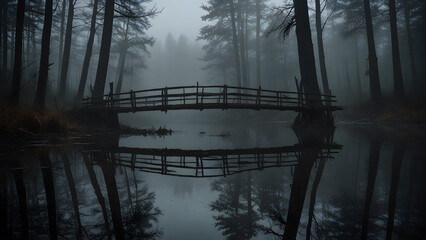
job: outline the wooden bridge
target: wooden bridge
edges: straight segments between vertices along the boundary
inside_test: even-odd
[[[268,168],[285,167],[291,167],[296,165],[302,152],[307,151],[315,151],[321,153],[317,158],[331,159],[333,154],[342,147],[334,143],[328,143],[323,146],[315,147],[309,147],[298,145],[282,147],[268,148],[239,149],[225,150],[221,149],[215,150],[191,150],[169,149],[152,149],[130,148],[121,147],[113,149],[93,150],[89,150],[83,151],[83,154],[90,158],[96,164],[95,155],[105,157],[107,161],[115,166],[121,166],[145,172],[184,177],[191,177],[200,178],[225,176],[248,171],[261,170]]]
[[[236,87],[224,85],[204,86],[199,86],[197,82],[197,86],[191,86],[169,87],[127,92],[125,93],[113,94],[113,87],[110,83],[110,93],[102,96],[84,98],[81,103],[84,109],[108,109],[113,112],[118,113],[123,113],[143,111],[162,111],[166,112],[169,110],[189,110],[220,109],[224,110],[231,109],[276,110],[283,111],[287,110],[301,112],[305,110],[312,110],[333,111],[342,109],[332,104],[336,102],[335,96],[316,94],[307,94],[299,92],[294,92],[267,90],[260,88],[254,88]]]

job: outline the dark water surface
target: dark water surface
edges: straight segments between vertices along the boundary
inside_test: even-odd
[[[1,208],[0,219],[2,239],[13,238],[43,239],[56,237],[60,239],[242,239],[283,239],[322,239],[426,239],[426,186],[425,127],[411,126],[339,125],[335,132],[293,132],[286,123],[278,122],[244,124],[206,122],[166,125],[177,132],[163,138],[153,137],[103,135],[82,139],[75,139],[76,143],[59,146],[32,146],[20,151],[1,152],[0,173]]]

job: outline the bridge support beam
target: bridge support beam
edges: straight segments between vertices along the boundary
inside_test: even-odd
[[[308,110],[309,109],[299,112],[292,125],[293,130],[294,129],[306,129],[310,128],[317,129],[334,129],[335,127],[334,123],[334,119],[331,113],[327,113],[327,111],[318,110],[310,109]]]

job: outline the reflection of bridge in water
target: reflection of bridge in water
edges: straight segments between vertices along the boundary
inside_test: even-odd
[[[107,109],[115,113],[123,113],[143,111],[155,111],[184,110],[223,109],[221,110],[236,109],[271,110],[302,112],[306,110],[331,111],[340,110],[341,108],[331,104],[336,102],[335,96],[316,94],[309,94],[297,92],[265,90],[260,88],[252,88],[236,87],[224,85],[212,86],[199,86],[197,82],[197,86],[186,86],[152,89],[113,94],[111,85],[110,93],[102,96],[96,96],[82,99],[83,108],[88,109]]]
[[[309,147],[298,145],[282,147],[268,148],[237,149],[229,150],[217,149],[219,150],[193,150],[167,149],[154,149],[128,148],[122,147],[110,150],[96,150],[84,151],[83,155],[90,157],[96,165],[95,156],[104,156],[108,162],[116,166],[121,166],[146,172],[167,175],[185,177],[214,177],[225,176],[253,170],[261,170],[269,168],[294,166],[298,164],[301,153],[314,151],[321,152],[317,159],[330,159],[334,157],[330,156],[342,147],[333,143],[318,147]]]

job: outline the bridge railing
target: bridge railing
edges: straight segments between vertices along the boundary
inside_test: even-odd
[[[123,108],[134,109],[145,107],[157,107],[162,106],[166,112],[168,106],[181,106],[190,105],[197,106],[201,109],[206,106],[226,109],[229,104],[238,104],[249,108],[274,107],[305,107],[332,106],[332,103],[336,101],[334,96],[319,94],[301,94],[296,92],[267,90],[260,88],[254,88],[238,87],[223,85],[201,86],[197,85],[193,86],[168,87],[144,90],[115,94],[112,93],[101,96],[84,98],[82,102],[83,107]]]
[[[270,148],[239,149],[223,150],[225,149],[209,150],[192,150],[170,149],[149,149],[127,148],[124,147],[102,151],[100,150],[90,150],[82,153],[90,156],[96,154],[103,154],[111,164],[145,172],[184,177],[214,177],[231,175],[247,171],[260,170],[270,168],[294,166],[299,162],[301,153],[305,151],[316,151],[322,153],[317,156],[317,159],[333,159],[332,155],[337,153],[341,149],[340,145],[330,142],[321,146],[313,147],[307,147],[300,145]]]

